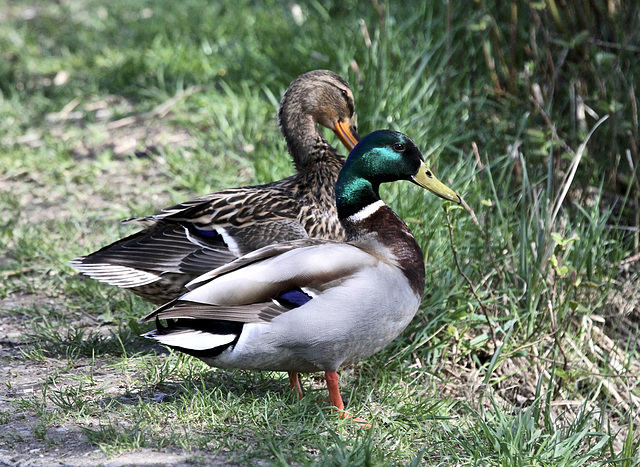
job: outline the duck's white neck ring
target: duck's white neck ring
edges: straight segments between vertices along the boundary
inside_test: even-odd
[[[349,223],[354,223],[358,222],[367,218],[379,210],[383,206],[386,204],[381,200],[379,200],[366,206],[354,214],[353,214],[346,219]]]

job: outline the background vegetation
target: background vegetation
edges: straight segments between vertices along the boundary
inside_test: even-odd
[[[5,374],[0,398],[2,454],[17,465],[40,455],[75,462],[79,456],[119,455],[132,451],[183,453],[189,462],[302,464],[555,465],[639,465],[638,412],[640,408],[638,237],[640,210],[637,85],[640,81],[640,6],[630,0],[422,2],[338,1],[294,3],[237,1],[64,0],[59,2],[5,1],[0,9],[0,346]],[[198,361],[148,345],[137,322],[152,306],[124,292],[77,276],[67,262],[131,232],[117,221],[229,186],[267,182],[292,173],[275,121],[277,103],[293,77],[315,68],[332,69],[347,79],[354,90],[361,134],[385,127],[404,131],[418,143],[441,179],[462,193],[466,206],[458,210],[405,184],[386,187],[382,196],[409,223],[426,254],[428,283],[422,307],[407,331],[384,351],[341,373],[343,392],[351,411],[373,423],[372,430],[360,430],[329,411],[323,382],[314,375],[304,378],[308,396],[297,402],[288,391],[285,374],[211,370]]]

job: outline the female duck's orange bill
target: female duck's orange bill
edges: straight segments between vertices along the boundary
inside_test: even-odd
[[[345,121],[339,121],[335,123],[334,132],[345,146],[349,152],[356,146],[360,139],[360,137],[357,132],[354,125],[352,125],[351,120]]]

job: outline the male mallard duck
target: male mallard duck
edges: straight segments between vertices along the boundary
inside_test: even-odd
[[[144,335],[175,349],[195,356],[215,367],[290,372],[292,386],[297,384],[297,372],[324,372],[332,405],[343,411],[344,407],[338,387],[337,369],[341,366],[357,362],[381,350],[403,331],[417,312],[425,286],[423,253],[405,223],[379,198],[379,184],[398,180],[409,180],[448,200],[460,203],[460,198],[433,175],[413,141],[401,133],[385,130],[368,134],[352,151],[337,179],[336,192],[338,217],[346,233],[346,243],[317,239],[303,239],[267,246],[201,276],[186,286],[192,291],[146,315],[141,322],[156,321],[156,329]]]
[[[124,288],[156,304],[166,303],[186,292],[184,285],[202,274],[261,247],[277,242],[310,237],[343,240],[344,233],[336,215],[334,187],[344,160],[323,137],[316,124],[332,129],[350,151],[360,138],[351,122],[354,112],[353,94],[347,83],[334,72],[317,70],[302,75],[292,82],[282,99],[278,113],[279,125],[297,170],[296,174],[282,180],[264,185],[227,189],[167,208],[154,215],[128,220],[140,223],[145,229],[86,256],[75,259],[71,264],[82,273],[104,282]]]

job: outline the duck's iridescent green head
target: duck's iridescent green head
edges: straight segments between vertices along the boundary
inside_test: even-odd
[[[380,130],[369,134],[361,140],[351,152],[339,176],[336,187],[336,194],[338,211],[341,218],[346,217],[366,206],[379,200],[379,184],[399,180],[409,180],[445,199],[460,203],[460,198],[455,192],[439,181],[425,163],[421,152],[410,138],[399,132],[388,130]]]

